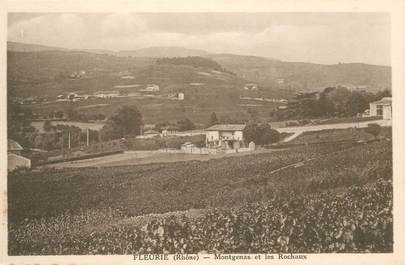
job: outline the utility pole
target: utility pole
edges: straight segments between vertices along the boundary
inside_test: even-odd
[[[71,147],[71,134],[69,129],[68,136],[68,148],[70,151]]]
[[[87,134],[86,132],[87,137],[87,141],[86,142],[88,147],[89,145],[89,128],[87,128]]]
[[[61,150],[63,158],[64,156],[64,142],[63,139],[64,141],[63,137],[64,135],[62,130],[61,132]]]

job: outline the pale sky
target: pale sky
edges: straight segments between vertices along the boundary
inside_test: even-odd
[[[105,13],[8,13],[8,40],[19,42],[78,49],[131,50],[156,46],[176,46],[199,49],[217,53],[228,53],[263,56],[282,60],[330,64],[356,62],[383,65],[390,65],[390,16],[383,13],[115,13],[111,14]]]

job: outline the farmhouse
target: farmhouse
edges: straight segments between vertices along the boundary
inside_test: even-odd
[[[179,94],[178,92],[177,98],[178,96],[178,100],[184,100],[184,93],[180,92]]]
[[[157,136],[161,135],[160,134],[158,131],[150,129],[151,130],[146,130],[143,134],[143,138],[151,138]]]
[[[109,98],[118,97],[120,95],[118,91],[99,91],[95,93],[94,92],[94,96],[100,98]]]
[[[246,90],[256,90],[258,89],[258,85],[254,83],[249,83],[245,85],[244,88]]]
[[[385,97],[380,100],[373,102],[370,103],[370,107],[369,114],[371,116],[379,116],[386,120],[390,120],[392,117],[392,98],[390,97]]]
[[[121,76],[121,79],[133,79],[136,77],[129,75],[124,75],[126,76]]]
[[[8,139],[8,152],[7,156],[8,160],[8,171],[12,171],[18,168],[30,168],[31,166],[31,160],[20,155],[23,149],[21,145],[15,141],[10,139]]]
[[[167,136],[171,136],[175,135],[179,132],[179,128],[175,126],[166,126],[162,128],[162,132],[161,135],[165,137]]]
[[[215,148],[220,147],[226,149],[238,149],[244,146],[244,140],[243,131],[245,127],[245,124],[217,124],[206,129],[206,146],[211,148]]]
[[[155,92],[159,91],[159,86],[155,84],[149,84],[145,87],[146,88],[140,91],[151,92]]]

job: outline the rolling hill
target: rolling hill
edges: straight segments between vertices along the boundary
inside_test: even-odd
[[[263,87],[278,89],[298,91],[306,91],[321,90],[326,87],[340,85],[352,88],[358,88],[373,92],[391,88],[391,66],[386,66],[372,65],[360,63],[343,63],[331,65],[327,65],[299,62],[287,62],[278,60],[255,56],[228,54],[214,54],[201,50],[178,47],[151,47],[137,50],[117,51],[112,51],[99,49],[83,50],[71,50],[55,47],[31,44],[27,44],[12,42],[8,42],[8,51],[11,52],[53,52],[58,51],[71,52],[73,57],[82,52],[101,55],[109,55],[103,59],[108,65],[115,64],[123,66],[129,64],[133,66],[140,67],[144,66],[143,62],[148,61],[148,63],[153,62],[153,59],[160,58],[199,56],[209,58],[220,64],[225,69],[236,74],[239,78],[244,79],[248,82],[254,82],[258,83]],[[40,68],[52,68],[39,62]],[[13,60],[9,66],[9,70],[13,73]],[[30,63],[26,66],[30,68]],[[33,56],[25,54],[28,57]],[[117,62],[121,60],[125,62]]]
[[[115,51],[104,49],[70,49],[58,47],[41,45],[37,44],[30,44],[15,42],[7,41],[7,50],[14,52],[32,52],[55,51],[67,51],[86,52],[100,54],[105,54],[118,56],[125,57],[145,57],[154,58],[175,57],[202,56],[208,54],[206,51],[197,49],[190,49],[181,47],[167,46],[161,46],[144,48],[140,49],[130,50],[123,50]]]
[[[207,54],[209,53],[203,50],[193,49],[189,49],[181,47],[148,47],[150,48],[146,48],[134,50],[122,50],[116,53],[119,56],[144,57],[158,58],[171,57],[179,57],[198,56],[202,56]]]
[[[326,87],[340,85],[350,88],[360,88],[372,92],[378,91],[391,88],[391,67],[385,66],[370,65],[361,63],[343,63],[331,65],[327,65],[297,62],[288,62],[260,57],[228,54],[210,54],[206,56],[221,64],[225,68],[235,73],[242,78],[267,85],[277,87],[281,89],[285,88],[308,91],[321,90]]]
[[[7,51],[22,52],[31,52],[50,51],[64,51],[68,50],[68,49],[57,47],[48,46],[35,44],[28,44],[16,42],[7,41]]]
[[[8,51],[25,52],[48,52],[63,51],[67,53],[72,53],[72,58],[83,52],[100,55],[97,59],[97,64],[101,60],[105,62],[100,65],[120,65],[124,68],[129,65],[132,67],[142,67],[146,64],[153,64],[155,58],[160,58],[198,56],[209,58],[218,63],[228,71],[235,73],[240,79],[244,79],[248,82],[254,82],[258,83],[263,87],[275,90],[311,91],[316,90],[321,90],[326,87],[340,85],[352,88],[358,88],[373,92],[391,88],[391,67],[365,64],[361,63],[343,63],[331,65],[327,65],[299,62],[289,62],[261,57],[255,56],[228,54],[214,54],[201,50],[182,48],[184,47],[151,47],[142,49],[122,51],[96,50],[70,50],[61,48],[12,42],[8,42]],[[9,64],[10,77],[13,77],[15,71],[23,71],[15,68],[25,67],[20,64],[16,67],[15,62],[12,58]],[[46,68],[51,70],[59,68],[48,65],[46,60],[45,64],[38,62],[39,67],[38,72],[42,68]],[[78,69],[81,62],[88,66],[89,63],[82,60],[75,60]],[[30,55],[26,54],[28,62],[34,56],[43,57],[40,55]],[[26,67],[31,68],[31,63],[27,62]],[[56,57],[61,55],[54,53]],[[24,58],[16,61],[24,61]]]
[[[155,50],[157,55],[158,47],[130,54],[142,55],[147,57],[130,56],[104,50],[69,50],[37,45],[15,45],[9,43],[7,74],[8,83],[7,88],[9,97],[18,99],[39,96],[48,100],[52,103],[26,106],[33,112],[45,115],[51,111],[59,110],[64,107],[58,102],[54,102],[57,95],[72,92],[87,94],[107,90],[116,90],[120,87],[130,87],[123,89],[119,88],[120,92],[127,93],[138,92],[138,85],[155,84],[159,85],[158,97],[151,99],[122,98],[111,100],[85,101],[76,104],[82,113],[111,115],[121,104],[139,106],[147,122],[167,121],[189,116],[194,122],[204,123],[213,111],[223,117],[227,116],[233,119],[246,118],[250,110],[254,108],[260,117],[266,118],[272,110],[277,107],[277,103],[240,99],[241,96],[253,98],[291,98],[297,91],[321,89],[329,86],[344,85],[352,88],[357,87],[374,92],[391,86],[391,67],[362,64],[348,64],[324,65],[307,63],[287,62],[262,57],[227,54],[211,54],[205,53],[200,56],[186,57],[191,54],[186,48],[162,49],[160,54],[162,55],[174,50],[178,53],[174,58],[155,58],[149,53]],[[167,100],[167,95],[183,91],[186,96],[184,101]],[[246,83],[258,83],[260,89],[253,91],[243,89]],[[89,105],[97,106],[104,103],[104,108],[82,108]],[[86,73],[78,78],[71,75],[79,72]],[[128,80],[122,76],[131,76]]]

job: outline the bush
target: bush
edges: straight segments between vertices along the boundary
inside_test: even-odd
[[[250,123],[248,124],[247,124],[244,130],[244,136],[246,140],[248,143],[252,141],[256,144],[259,145],[265,145],[275,143],[279,141],[280,137],[280,136],[279,132],[273,129],[271,129],[270,125],[266,123]]]
[[[381,126],[380,125],[375,123],[371,123],[370,125],[369,123],[365,130],[368,133],[374,136],[374,138],[378,138],[376,137],[380,134],[381,130]]]
[[[107,120],[106,124],[105,124],[100,132],[102,140],[112,140],[122,138],[127,135],[140,135],[141,130],[141,126],[143,125],[142,119],[142,115],[139,111],[135,106],[131,107],[125,106],[121,108]]]

